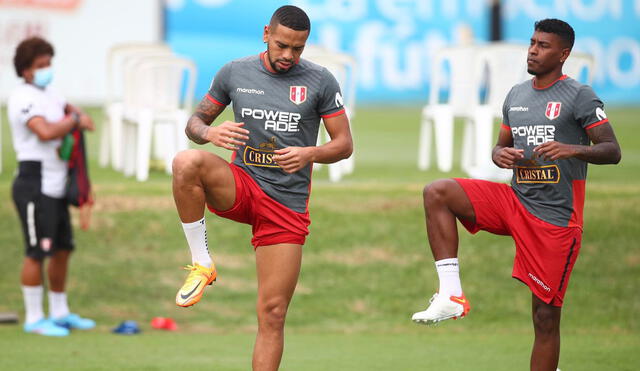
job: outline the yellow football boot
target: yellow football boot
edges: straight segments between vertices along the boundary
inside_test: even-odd
[[[189,274],[184,284],[178,292],[176,296],[176,305],[183,307],[188,307],[197,303],[202,297],[205,287],[212,284],[216,280],[217,274],[214,263],[211,268],[207,268],[196,263],[192,265],[188,265],[183,269],[190,270]]]

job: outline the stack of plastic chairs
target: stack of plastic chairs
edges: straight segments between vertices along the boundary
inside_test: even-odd
[[[307,59],[328,69],[334,76],[340,85],[342,92],[345,110],[350,123],[352,122],[355,112],[356,72],[356,60],[351,56],[343,53],[332,51],[322,47],[314,45],[308,45],[304,50],[303,58]],[[354,171],[355,163],[354,153],[348,158],[328,165],[329,173],[329,179],[333,182],[340,181],[344,175],[350,174]],[[318,135],[318,145],[328,142],[331,138],[322,125]],[[314,164],[314,169],[320,169],[322,164]]]
[[[99,163],[103,168],[110,164],[114,169],[122,171],[123,167],[122,133],[124,108],[123,103],[125,91],[125,69],[134,59],[153,55],[171,55],[171,50],[167,45],[155,43],[127,43],[114,46],[109,50],[107,58],[106,97],[104,109],[107,119],[102,126],[100,136],[100,144]]]
[[[455,118],[462,118],[465,123],[465,145],[463,145],[463,164],[471,161],[469,146],[466,142],[471,140],[472,120],[472,108],[477,104],[479,87],[474,76],[474,60],[478,47],[471,45],[442,48],[438,51],[432,63],[429,100],[427,105],[423,107],[420,127],[418,157],[418,167],[422,170],[428,170],[430,163],[432,136],[435,132],[435,145],[437,166],[440,171],[446,172],[451,171],[453,160],[453,124]],[[440,102],[443,90],[448,90],[448,98],[446,102]],[[449,66],[449,73],[443,73],[445,64]]]
[[[187,59],[169,55],[143,58],[129,68],[125,74],[127,81],[127,90],[124,101],[124,173],[128,176],[135,175],[137,180],[144,181],[148,176],[152,142],[156,151],[154,157],[164,161],[166,173],[170,174],[172,161],[176,153],[188,148],[188,140],[184,132],[191,110],[195,88],[196,68],[194,63]]]
[[[511,179],[512,171],[498,168],[492,161],[492,150],[495,144],[497,135],[494,131],[494,121],[502,119],[502,108],[507,94],[513,86],[530,78],[526,63],[528,47],[526,45],[502,43],[497,42],[479,47],[474,59],[474,75],[475,83],[484,93],[484,97],[475,101],[476,105],[472,108],[473,130],[471,134],[474,139],[469,144],[473,161],[462,164],[462,168],[470,177],[482,179],[503,180]]]
[[[110,50],[107,65],[107,84],[108,90],[105,110],[107,118],[102,130],[100,148],[100,164],[105,167],[110,163],[114,169],[121,171],[130,176],[134,174],[139,181],[147,180],[152,147],[154,149],[153,157],[164,160],[166,173],[171,173],[171,161],[177,151],[186,149],[188,145],[184,130],[192,105],[196,76],[196,68],[192,61],[177,56],[164,44],[134,44],[118,45]]]

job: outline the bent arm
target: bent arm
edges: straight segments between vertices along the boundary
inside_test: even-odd
[[[621,150],[612,127],[609,123],[605,123],[587,130],[587,134],[593,145],[589,146],[576,146],[576,152],[575,157],[584,161],[595,164],[616,164],[620,162],[621,158]]]
[[[186,134],[189,139],[198,144],[204,144],[208,142],[207,133],[213,122],[220,114],[224,110],[226,106],[216,104],[212,102],[205,96],[198,105],[195,111],[189,119],[186,126],[185,131]]]
[[[79,123],[73,115],[68,115],[58,122],[52,123],[47,122],[43,116],[33,116],[27,123],[28,128],[35,133],[41,141],[47,141],[64,137],[68,133],[79,124]]]
[[[353,151],[353,143],[348,118],[346,114],[342,114],[337,116],[323,119],[325,127],[331,139],[329,142],[315,147],[309,147],[312,149],[311,160],[312,162],[328,164],[336,162],[349,157]]]

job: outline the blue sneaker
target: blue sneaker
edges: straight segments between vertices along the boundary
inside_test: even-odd
[[[44,318],[34,323],[28,324],[24,323],[24,331],[28,333],[33,333],[42,335],[47,336],[57,336],[61,337],[69,335],[69,331],[67,328],[61,327],[55,324],[52,320]]]
[[[59,318],[53,320],[56,325],[69,329],[75,329],[86,330],[91,329],[95,327],[95,321],[91,320],[92,319],[83,318],[78,315],[74,313],[71,313],[63,317]]]

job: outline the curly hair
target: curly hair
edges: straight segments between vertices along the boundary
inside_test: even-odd
[[[35,59],[43,55],[47,55],[54,56],[54,49],[52,45],[41,37],[31,37],[24,40],[17,46],[14,58],[13,60],[16,73],[21,78],[23,71],[31,67]]]

